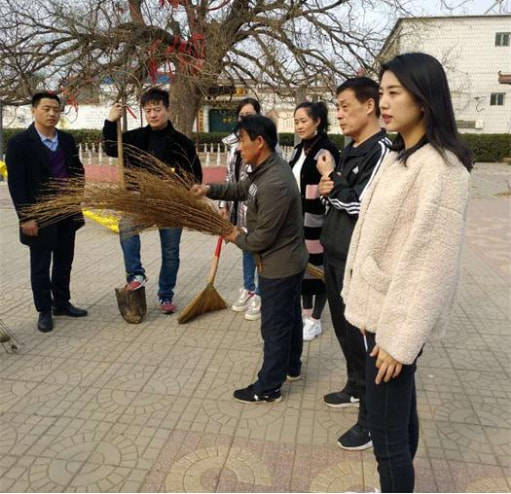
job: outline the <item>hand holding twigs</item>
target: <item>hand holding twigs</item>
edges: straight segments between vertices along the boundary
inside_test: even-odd
[[[239,230],[235,227],[233,227],[233,229],[227,234],[223,234],[223,237],[226,241],[231,242],[235,242],[236,239],[239,234]]]
[[[389,382],[391,378],[397,377],[400,373],[402,369],[402,364],[396,360],[389,354],[377,345],[375,345],[370,355],[372,357],[376,357],[376,367],[378,368],[378,372],[375,381],[377,385],[384,381],[385,383]]]
[[[115,122],[119,120],[123,114],[124,107],[121,103],[117,102],[112,106],[109,112],[107,119],[108,120],[112,122]]]
[[[329,175],[334,169],[334,160],[332,154],[328,151],[324,151],[318,158],[316,166],[318,171],[323,177]]]
[[[318,185],[318,190],[320,195],[328,195],[332,191],[334,187],[334,182],[328,177],[330,176],[322,176]]]
[[[36,221],[35,220],[31,220],[20,224],[21,229],[23,233],[24,234],[28,236],[37,236],[38,234],[38,226]]]
[[[205,197],[209,189],[209,186],[205,185],[197,184],[195,184],[191,187],[190,192],[196,197]]]

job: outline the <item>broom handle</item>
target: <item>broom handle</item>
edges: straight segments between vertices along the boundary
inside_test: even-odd
[[[122,137],[122,129],[121,118],[117,122],[117,145],[118,161],[117,159],[118,168],[119,182],[121,189],[125,189],[124,166],[123,148]]]
[[[218,266],[220,254],[221,253],[222,241],[223,241],[222,237],[219,237],[217,243],[214,256],[211,262],[210,270],[209,274],[208,283],[213,283],[213,282],[215,278]]]

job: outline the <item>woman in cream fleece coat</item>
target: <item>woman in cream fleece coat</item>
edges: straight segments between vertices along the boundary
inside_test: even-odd
[[[413,459],[418,445],[418,424],[414,377],[416,361],[427,339],[444,328],[454,299],[458,276],[460,255],[469,191],[470,152],[458,138],[447,81],[442,66],[434,57],[420,53],[412,53],[398,56],[383,66],[380,76],[380,110],[387,131],[398,132],[394,145],[362,200],[360,215],[352,237],[345,273],[343,296],[346,306],[346,319],[364,332],[368,348],[366,367],[366,397],[369,428],[378,465],[382,492],[412,492],[414,487]]]

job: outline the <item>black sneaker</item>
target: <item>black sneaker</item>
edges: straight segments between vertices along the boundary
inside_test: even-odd
[[[348,450],[364,450],[372,447],[372,440],[371,442],[369,431],[365,428],[361,426],[357,423],[340,437],[337,442],[339,446],[343,449]]]
[[[360,399],[353,396],[343,390],[343,391],[336,392],[330,393],[324,396],[324,401],[327,406],[335,408],[340,408],[352,406],[358,406]]]
[[[233,396],[235,399],[243,403],[271,402],[278,402],[282,400],[280,389],[278,389],[260,394],[255,393],[253,384],[245,388],[236,390],[234,391]]]

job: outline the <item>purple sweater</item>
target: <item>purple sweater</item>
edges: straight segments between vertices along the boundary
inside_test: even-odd
[[[49,160],[50,170],[50,174],[52,178],[68,178],[68,173],[65,164],[65,157],[63,151],[59,145],[55,151],[51,151],[48,147],[46,150]]]

